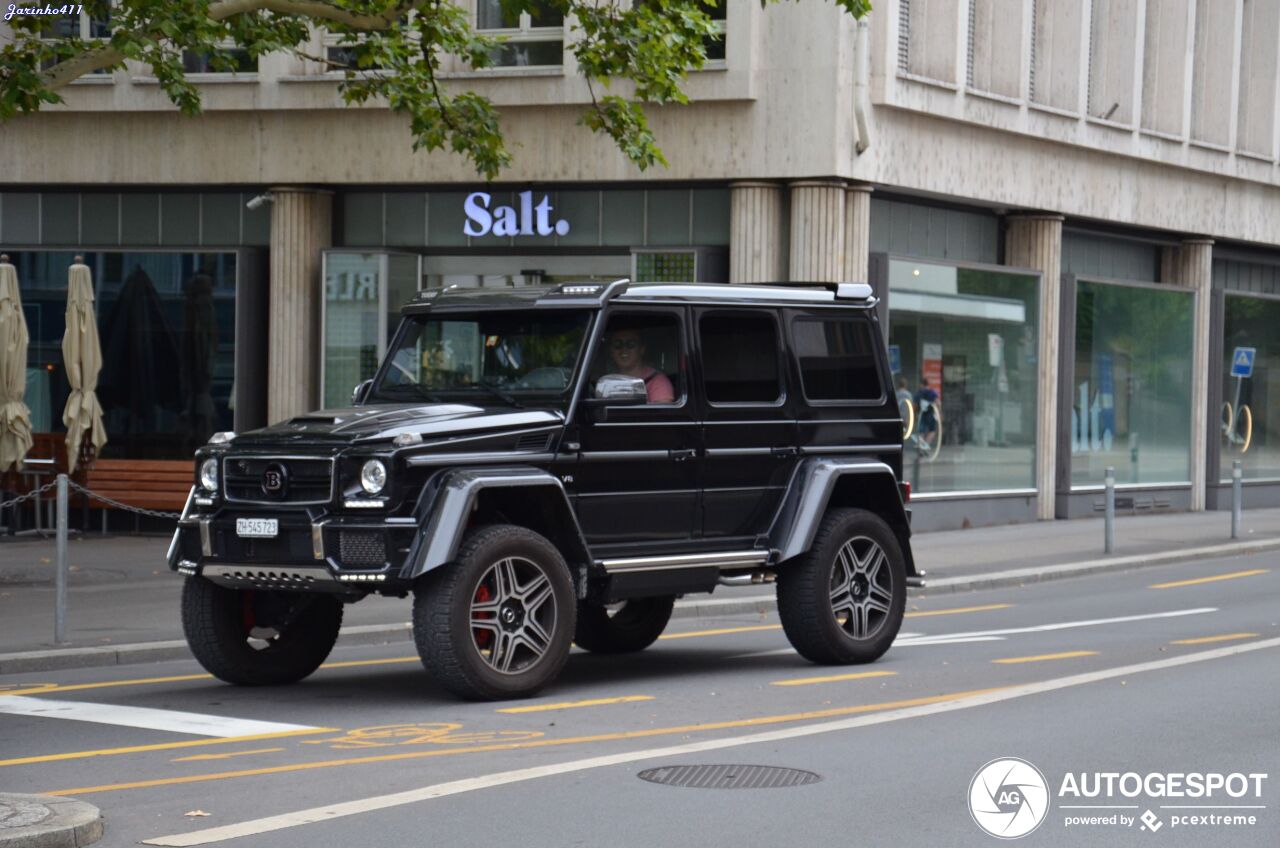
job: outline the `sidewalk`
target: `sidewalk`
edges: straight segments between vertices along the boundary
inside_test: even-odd
[[[92,534],[69,541],[70,585],[67,621],[70,646],[53,646],[53,539],[29,539],[0,542],[0,672],[93,665],[186,656],[179,615],[180,578],[168,572],[163,561],[169,538],[130,536],[100,538]],[[1116,518],[1116,554],[1103,557],[1103,519],[1049,522],[919,534],[912,541],[918,567],[926,572],[926,594],[1049,579],[1111,568],[1130,568],[1156,562],[1280,547],[1280,509],[1245,511],[1240,540],[1231,541],[1229,512],[1183,513]],[[374,598],[346,607],[343,643],[406,639],[410,600]],[[740,614],[773,608],[771,587],[720,588],[713,596],[696,596],[679,603],[677,616]],[[42,652],[38,657],[18,658],[13,653]],[[1195,553],[1201,548],[1221,548],[1215,552]]]

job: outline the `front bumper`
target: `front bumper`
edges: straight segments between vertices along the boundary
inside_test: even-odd
[[[204,513],[189,508],[183,513],[170,548],[168,562],[170,569],[189,576],[201,575],[217,583],[237,588],[256,587],[310,591],[347,592],[398,587],[401,573],[413,549],[418,530],[416,519],[403,517],[339,516],[316,517],[304,512],[279,512],[266,517],[261,510],[251,512],[224,508]],[[237,534],[236,518],[276,518],[279,530],[274,538],[244,538]]]

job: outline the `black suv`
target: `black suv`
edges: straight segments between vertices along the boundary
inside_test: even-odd
[[[873,662],[890,647],[903,618],[907,581],[916,575],[909,544],[908,488],[901,480],[902,430],[870,287],[860,283],[818,286],[634,285],[619,281],[517,289],[424,291],[410,304],[375,378],[357,387],[351,408],[320,411],[249,433],[219,433],[196,455],[196,481],[169,552],[169,567],[186,576],[182,605],[184,630],[195,657],[215,676],[235,684],[277,684],[303,679],[323,662],[338,636],[344,605],[374,594],[413,597],[413,632],[423,664],[445,687],[466,698],[493,699],[529,696],[556,679],[574,643],[593,652],[620,653],[645,649],[663,632],[678,596],[776,579],[779,616],[796,651],[816,663]]]

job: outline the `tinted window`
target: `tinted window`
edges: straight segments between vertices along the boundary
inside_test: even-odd
[[[670,313],[650,314],[616,312],[610,315],[591,376],[592,385],[604,374],[621,374],[645,380],[649,404],[678,403],[684,396],[684,358],[682,354],[680,323],[675,315]]]
[[[778,361],[778,340],[776,323],[771,316],[761,313],[736,313],[703,316],[699,325],[703,361],[705,390],[709,401],[722,403],[741,402],[774,403],[781,395]]]
[[[794,346],[800,367],[804,391],[807,397],[814,400],[879,400],[883,395],[873,346],[871,328],[865,320],[854,318],[806,319],[797,319],[793,325]]]

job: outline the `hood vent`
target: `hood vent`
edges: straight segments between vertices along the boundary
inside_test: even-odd
[[[550,434],[540,433],[535,433],[531,434],[527,434],[518,438],[515,445],[515,450],[521,451],[540,452],[546,451],[549,447],[551,437]]]

